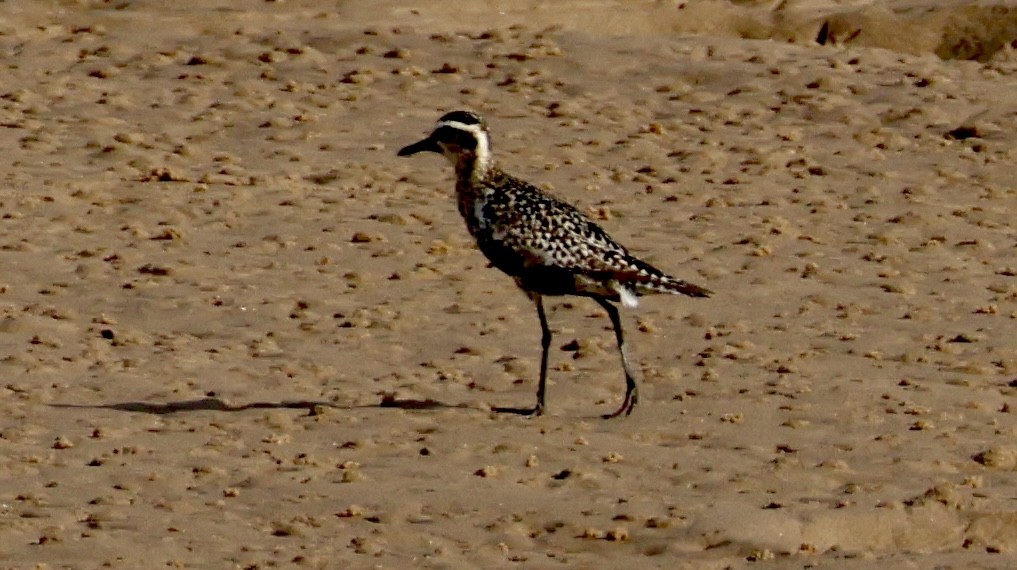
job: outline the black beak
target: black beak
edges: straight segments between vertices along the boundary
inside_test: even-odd
[[[409,156],[421,152],[433,152],[441,154],[442,150],[432,138],[430,137],[404,147],[398,151],[398,156]]]

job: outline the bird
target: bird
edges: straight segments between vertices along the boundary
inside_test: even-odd
[[[544,307],[544,297],[574,296],[591,298],[605,310],[612,324],[627,386],[621,406],[604,418],[630,415],[638,402],[638,387],[628,355],[617,302],[630,309],[638,305],[638,296],[647,293],[679,294],[694,297],[711,297],[710,289],[671,276],[633,255],[598,225],[572,205],[531,184],[502,170],[494,159],[487,122],[479,115],[470,111],[457,110],[442,115],[428,136],[399,150],[398,156],[405,157],[424,152],[442,154],[455,169],[455,195],[459,212],[465,220],[467,229],[491,265],[513,278],[517,286],[534,302],[540,323],[542,351],[535,406],[531,408],[493,408],[498,411],[538,417],[546,411],[546,387],[549,350],[553,338]]]

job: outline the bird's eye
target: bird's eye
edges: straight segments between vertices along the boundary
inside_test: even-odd
[[[477,144],[476,138],[470,133],[461,133],[456,142],[462,149],[467,150],[473,150],[476,148]]]
[[[434,134],[434,137],[448,145],[458,147],[459,149],[471,151],[476,149],[477,145],[476,138],[474,134],[463,130],[451,127],[443,127]]]

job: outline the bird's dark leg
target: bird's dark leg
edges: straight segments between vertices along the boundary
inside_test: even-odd
[[[552,340],[552,334],[547,321],[541,295],[534,293],[528,293],[535,303],[541,327],[542,335],[541,341],[542,351],[540,366],[540,372],[536,396],[538,400],[534,408],[495,407],[494,411],[498,412],[511,413],[530,416],[537,416],[542,415],[545,409],[546,380],[550,345]]]
[[[607,312],[613,326],[619,351],[621,358],[626,380],[626,391],[623,402],[620,408],[613,413],[604,415],[603,418],[612,418],[623,414],[630,415],[638,400],[638,388],[628,362],[626,352],[622,327],[618,310],[613,304],[603,298],[593,297]]]
[[[540,366],[540,372],[537,391],[537,403],[533,411],[533,415],[541,415],[545,408],[546,381],[549,353],[549,349],[552,339],[552,333],[548,325],[541,295],[533,295],[536,306],[541,327],[542,335],[541,341],[542,351]]]

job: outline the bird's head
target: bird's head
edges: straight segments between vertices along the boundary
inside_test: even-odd
[[[399,150],[398,156],[408,156],[421,152],[435,152],[443,155],[458,169],[469,168],[475,172],[484,172],[491,165],[489,137],[485,121],[479,115],[466,111],[453,111],[442,116],[429,136]]]

